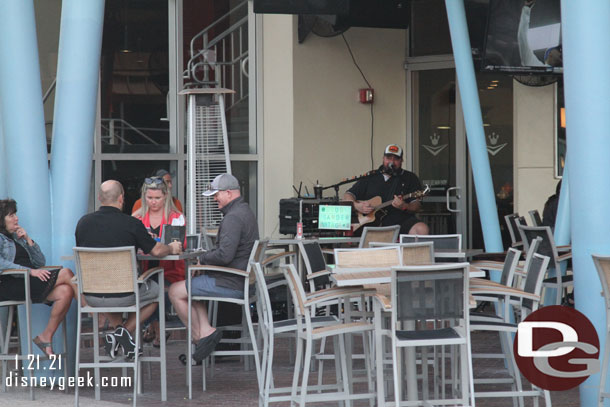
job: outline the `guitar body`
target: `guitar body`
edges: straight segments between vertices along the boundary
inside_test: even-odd
[[[387,211],[384,209],[392,204],[392,201],[382,202],[382,199],[379,195],[366,201],[361,202],[366,202],[375,209],[368,214],[358,213],[358,223],[352,224],[352,231],[356,231],[363,226],[369,224],[372,226],[380,226],[383,219],[387,214]],[[403,201],[404,200],[411,198],[419,199],[428,194],[430,190],[427,184],[425,189],[421,191],[416,191],[412,193],[402,196]]]
[[[365,225],[373,226],[377,226],[381,225],[381,220],[387,215],[387,211],[383,209],[379,209],[371,212],[367,214],[358,213],[358,223],[352,224],[352,230],[355,231],[361,227]],[[377,207],[382,204],[382,199],[380,196],[376,196],[364,202],[368,202],[370,206]]]

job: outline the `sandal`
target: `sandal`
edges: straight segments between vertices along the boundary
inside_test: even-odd
[[[146,329],[144,333],[142,338],[143,342],[148,343],[152,342],[156,337],[156,333],[154,327],[152,323],[150,323]]]
[[[187,358],[186,354],[180,354],[179,357],[178,357],[181,363],[186,366],[186,362]],[[202,361],[200,361],[196,362],[193,358],[193,365],[197,365],[197,366],[202,364]]]
[[[40,349],[46,356],[48,358],[51,356],[55,356],[55,355],[52,350],[52,344],[48,342],[42,342],[39,337],[40,336],[38,336],[33,339],[33,343],[39,347]],[[51,348],[51,352],[47,354],[46,350],[47,348]]]
[[[160,338],[155,338],[155,339],[152,344],[152,346],[156,348],[160,348]],[[171,333],[167,332],[166,335],[166,342],[168,341],[171,335]]]

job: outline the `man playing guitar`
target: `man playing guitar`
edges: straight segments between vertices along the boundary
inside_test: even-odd
[[[397,225],[401,225],[400,234],[429,234],[428,226],[417,218],[416,214],[421,208],[421,201],[415,198],[403,200],[402,196],[423,189],[419,178],[412,172],[402,169],[402,161],[403,151],[401,147],[392,143],[384,149],[383,163],[375,174],[360,180],[355,184],[344,194],[343,199],[354,202],[354,208],[362,214],[366,215],[372,212],[375,208],[368,200],[377,196],[381,197],[382,201],[392,201],[391,205],[387,210],[387,214],[381,218],[381,226]]]

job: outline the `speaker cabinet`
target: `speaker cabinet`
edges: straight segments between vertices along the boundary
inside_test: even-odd
[[[290,14],[347,14],[349,11],[350,0],[253,0],[253,8],[255,13]]]

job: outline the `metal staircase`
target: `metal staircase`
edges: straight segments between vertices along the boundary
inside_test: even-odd
[[[248,52],[248,12],[247,1],[243,1],[192,38],[190,45],[190,58],[184,73],[185,89],[179,93],[188,95],[187,129],[188,133],[187,144],[188,157],[187,172],[187,189],[188,193],[187,206],[188,233],[195,234],[203,232],[205,228],[214,228],[223,217],[212,198],[203,197],[202,193],[216,176],[225,172],[231,173],[228,142],[227,117],[236,122],[242,120],[240,107],[248,103],[248,76],[247,72]],[[230,26],[216,36],[210,39],[212,29],[224,26]]]

